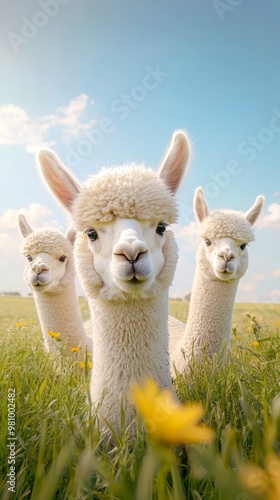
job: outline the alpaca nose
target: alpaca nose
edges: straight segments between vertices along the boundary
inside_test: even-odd
[[[231,249],[227,247],[219,250],[218,255],[218,256],[222,258],[227,262],[228,262],[236,257],[235,256]]]
[[[139,255],[148,252],[148,248],[145,242],[132,237],[131,237],[119,242],[114,246],[113,253],[116,255],[121,255],[125,256],[128,261],[132,264],[136,262],[139,257]]]
[[[47,265],[42,261],[38,261],[33,263],[32,269],[38,274],[42,273],[42,271],[48,271],[49,269]]]

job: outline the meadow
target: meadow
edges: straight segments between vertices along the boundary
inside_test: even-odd
[[[116,440],[114,447],[109,446],[101,433],[88,403],[90,363],[79,363],[76,359],[65,354],[46,354],[43,347],[40,329],[32,298],[0,297],[0,364],[1,368],[0,477],[0,499],[10,498],[39,500],[64,499],[78,500],[101,499],[146,500],[150,499],[243,500],[277,500],[280,495],[280,304],[239,304],[235,306],[232,331],[231,350],[212,360],[206,358],[202,366],[193,365],[189,376],[178,375],[174,383],[180,401],[201,401],[205,410],[203,422],[215,431],[215,440],[209,444],[183,444],[175,447],[147,436],[139,418],[136,437],[129,438],[126,428],[124,411],[122,415],[122,434]],[[170,301],[170,314],[186,322],[188,305],[185,301]],[[85,299],[79,299],[84,320],[88,318],[88,309]]]

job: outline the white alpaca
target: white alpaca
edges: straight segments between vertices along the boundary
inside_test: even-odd
[[[177,190],[184,173],[189,153],[187,138],[183,132],[179,131],[173,135],[173,141],[158,173],[135,164],[109,169],[103,169],[100,174],[92,176],[82,187],[51,151],[40,151],[39,158],[43,174],[52,191],[71,214],[72,224],[77,233],[74,252],[77,271],[88,298],[94,330],[93,346],[94,356],[91,385],[91,395],[93,404],[100,409],[101,414],[118,428],[120,413],[120,397],[122,397],[128,423],[134,416],[134,410],[128,395],[133,382],[141,383],[146,376],[153,377],[161,387],[172,387],[168,348],[168,289],[172,281],[177,260],[177,247],[172,232],[165,228],[177,219],[177,207],[173,196]]]
[[[92,338],[86,334],[79,310],[74,281],[75,273],[73,258],[73,243],[76,235],[73,231],[69,231],[67,237],[55,229],[42,229],[34,232],[28,224],[24,216],[20,214],[18,218],[19,227],[24,239],[22,251],[28,261],[27,265],[24,270],[25,281],[32,291],[43,335],[45,347],[48,351],[52,350],[60,344],[47,332],[59,332],[61,343],[68,348],[75,347],[81,347],[81,354],[87,350],[92,352]],[[90,326],[87,322],[86,328],[88,331]]]
[[[205,354],[212,357],[214,353],[218,353],[224,341],[229,345],[234,302],[239,280],[246,272],[248,265],[248,257],[247,244],[254,240],[254,235],[251,227],[260,215],[264,199],[262,196],[258,196],[254,204],[246,213],[230,210],[220,210],[210,214],[202,189],[197,188],[194,199],[194,210],[200,226],[199,233],[203,241],[199,245],[196,258],[196,268],[187,323],[183,338],[181,324],[173,325],[173,329],[170,333],[170,341],[169,345],[171,362],[174,374],[174,364],[178,372],[184,372],[191,360],[202,361]]]

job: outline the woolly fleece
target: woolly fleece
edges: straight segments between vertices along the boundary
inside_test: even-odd
[[[213,213],[206,217],[201,224],[199,230],[199,235],[203,238],[215,239],[226,238],[226,237],[247,243],[253,241],[255,237],[250,224],[242,212],[231,210],[221,210]]]
[[[120,431],[120,423],[121,419],[120,406],[121,396],[127,424],[132,422],[136,415],[135,409],[128,397],[133,382],[141,383],[146,377],[153,377],[161,387],[169,387],[172,391],[172,385],[169,360],[168,343],[168,290],[173,278],[178,257],[178,250],[172,231],[168,229],[165,236],[166,240],[163,247],[165,262],[164,266],[152,286],[148,289],[140,300],[122,291],[116,287],[107,287],[102,281],[101,277],[95,272],[93,257],[88,247],[87,237],[83,232],[78,233],[74,249],[77,272],[82,283],[89,301],[92,323],[94,327],[93,342],[94,360],[91,378],[91,400],[98,411],[98,415],[103,417],[111,423],[116,431]],[[104,427],[101,419],[100,426]]]
[[[40,253],[47,253],[56,256],[66,255],[68,257],[72,257],[73,249],[71,243],[67,240],[63,234],[57,230],[51,229],[46,228],[46,229],[39,230],[28,235],[25,239],[22,246],[22,252],[24,256]]]
[[[94,222],[112,222],[115,217],[131,219],[164,221],[172,224],[177,218],[177,209],[176,202],[168,188],[155,172],[146,168],[142,165],[137,165],[133,164],[120,167],[107,168],[102,169],[100,173],[90,177],[88,181],[83,185],[79,194],[73,205],[73,215],[74,228],[78,231],[83,231],[87,228],[91,228]]]
[[[92,324],[94,325],[94,361],[91,379],[91,401],[98,413],[112,423],[117,431],[121,429],[121,409],[120,402],[122,397],[126,425],[131,425],[136,412],[129,396],[133,381],[141,382],[148,376],[152,376],[161,387],[172,387],[168,349],[168,289],[174,274],[177,257],[177,247],[171,234],[166,234],[162,249],[164,259],[163,266],[149,287],[135,287],[130,293],[126,293],[114,283],[110,285],[104,284],[106,275],[101,269],[100,276],[94,266],[94,252],[90,252],[89,243],[84,231],[94,228],[95,223],[111,223],[117,219],[134,219],[140,221],[152,221],[151,227],[158,222],[174,223],[177,218],[177,206],[174,197],[184,173],[188,156],[188,140],[183,132],[179,131],[173,134],[172,142],[157,174],[141,165],[135,164],[103,169],[80,187],[75,178],[60,163],[53,154],[43,152],[40,158],[43,173],[48,184],[56,196],[70,213],[74,229],[78,232],[75,244],[75,261],[78,273],[89,300]],[[123,241],[128,240],[124,232]]]
[[[175,336],[170,338],[169,344],[171,365],[173,376],[176,376],[176,371],[182,373],[189,370],[192,361],[203,362],[204,356],[211,358],[220,351],[223,344],[229,344],[233,309],[235,297],[238,285],[238,280],[226,282],[228,281],[211,280],[206,277],[197,265],[193,284],[187,324],[185,330],[180,340]],[[174,371],[174,364],[176,368]]]
[[[220,351],[223,343],[229,345],[234,302],[239,280],[246,272],[248,265],[248,253],[246,248],[239,264],[238,269],[233,278],[227,281],[223,281],[217,278],[209,262],[205,257],[205,244],[203,240],[198,247],[196,258],[196,269],[192,289],[188,319],[184,334],[180,339],[180,326],[171,330],[169,345],[172,373],[175,377],[177,371],[181,373],[188,368],[193,360],[202,362],[205,355],[211,357]],[[200,224],[199,233],[202,239],[208,238],[214,240],[225,238],[231,238],[238,241],[247,243],[254,240],[254,235],[251,225],[242,212],[230,210],[220,210],[208,215]]]
[[[47,228],[30,233],[24,240],[22,247],[22,253],[26,256],[30,254],[33,255],[40,253],[45,253],[56,256],[66,255],[68,260],[67,262],[64,276],[56,286],[52,286],[44,292],[38,292],[32,288],[34,300],[42,331],[44,340],[44,344],[47,351],[55,350],[61,345],[47,333],[50,331],[59,332],[61,343],[68,348],[81,346],[81,350],[77,357],[83,359],[86,349],[92,352],[92,338],[86,334],[82,320],[78,304],[75,287],[75,272],[73,258],[73,248],[69,240],[60,232],[54,229]],[[28,279],[31,268],[27,265],[24,271],[25,282],[30,287]],[[87,331],[91,330],[87,323]]]

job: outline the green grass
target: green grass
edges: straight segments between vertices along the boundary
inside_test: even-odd
[[[30,321],[37,320],[36,310],[33,298],[29,297],[28,298],[22,297],[7,296],[5,297],[0,297],[0,316],[1,320],[9,320],[14,322],[23,320]],[[82,316],[84,320],[89,319],[89,311],[87,301],[84,297],[79,299],[79,304]]]
[[[180,447],[175,450],[165,445],[153,446],[139,427],[135,438],[129,439],[125,430],[113,449],[103,442],[88,404],[89,373],[78,366],[75,359],[59,354],[46,355],[43,347],[41,334],[32,298],[0,297],[0,366],[2,375],[0,385],[1,408],[0,437],[0,499],[71,499],[76,500],[117,498],[126,500],[167,499],[244,500],[268,498],[260,481],[255,482],[259,486],[250,488],[241,481],[241,474],[246,464],[251,463],[265,469],[266,457],[271,450],[279,455],[280,412],[276,397],[279,393],[280,357],[280,304],[237,304],[234,310],[232,348],[224,361],[220,356],[212,361],[206,359],[202,367],[194,365],[188,377],[178,376],[175,382],[176,391],[182,401],[202,401],[205,409],[205,423],[215,429],[216,439],[214,445]],[[7,415],[9,389],[15,389],[16,417],[16,494],[7,490],[7,474],[10,470],[9,459]],[[169,312],[185,322],[187,316],[188,303],[171,301]],[[86,300],[80,299],[80,305],[84,319],[89,318]]]

